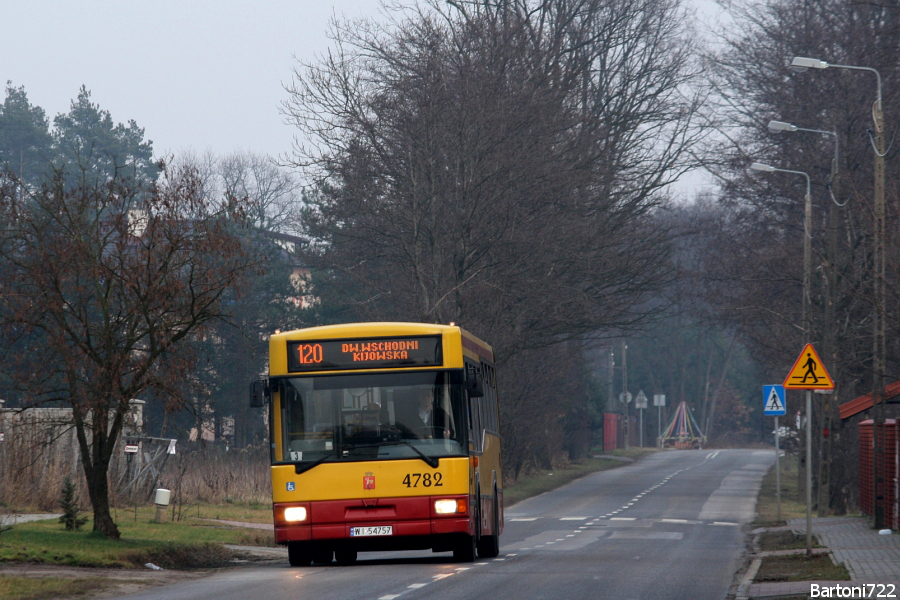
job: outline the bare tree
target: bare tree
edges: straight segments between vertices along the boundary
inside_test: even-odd
[[[666,0],[562,2],[439,3],[397,14],[391,24],[334,23],[334,49],[318,63],[298,66],[285,111],[302,135],[294,159],[315,185],[305,226],[314,242],[310,262],[333,275],[318,293],[364,317],[463,323],[494,341],[503,356],[613,327],[633,327],[654,310],[643,301],[666,282],[666,233],[650,216],[666,200],[662,189],[687,167],[697,100],[682,94],[693,76],[688,32],[677,2]]]
[[[120,534],[109,512],[108,466],[130,402],[150,389],[164,396],[171,407],[181,404],[180,385],[196,367],[186,340],[203,334],[205,327],[226,314],[221,302],[224,293],[237,285],[256,259],[248,252],[240,228],[248,212],[244,202],[231,196],[214,204],[201,193],[201,182],[193,171],[168,168],[157,185],[137,184],[116,176],[101,184],[92,173],[74,182],[61,172],[23,198],[15,191],[22,188],[12,176],[3,177],[0,187],[0,329],[5,347],[13,349],[17,360],[3,363],[2,369],[31,407],[52,402],[70,406],[94,515],[94,530],[116,539]]]
[[[787,67],[794,56],[816,57],[833,63],[876,68],[882,76],[888,140],[897,127],[893,115],[900,115],[896,52],[900,42],[900,8],[895,4],[860,3],[837,0],[811,3],[788,0],[729,2],[735,23],[708,64],[719,92],[719,116],[729,125],[724,142],[713,150],[723,184],[721,224],[711,233],[707,264],[710,284],[706,292],[719,299],[721,313],[742,332],[755,354],[765,358],[768,368],[782,376],[804,340],[815,343],[838,387],[824,418],[832,418],[832,438],[846,436],[837,419],[837,404],[869,391],[873,368],[872,319],[879,307],[873,302],[873,181],[872,106],[875,99],[875,78],[868,74],[838,69],[796,74]],[[813,216],[810,231],[804,231],[803,204],[805,182],[799,177],[781,174],[748,176],[746,169],[753,160],[810,174],[812,182]],[[801,132],[777,138],[765,130],[769,120],[787,121],[801,127],[835,132],[840,142],[839,176],[832,179],[833,138]],[[854,470],[838,469],[830,484],[831,505],[841,512],[851,504]],[[810,329],[802,323],[803,277],[802,239],[811,236],[813,273],[808,298],[812,320]],[[892,268],[887,277],[888,297],[886,323],[897,332],[898,274]],[[897,336],[888,334],[888,376],[896,378],[900,370]],[[885,159],[888,182],[897,178],[897,146],[891,147]],[[889,185],[886,194],[889,206],[897,205],[897,189]],[[888,264],[897,265],[897,246],[888,244]],[[895,231],[897,213],[889,210],[887,231]],[[828,421],[816,422],[814,430],[823,431]]]

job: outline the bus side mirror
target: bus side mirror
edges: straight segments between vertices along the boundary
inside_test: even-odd
[[[258,380],[251,383],[250,388],[250,407],[256,408],[265,406],[269,396],[267,381],[263,380]]]
[[[469,368],[467,371],[466,383],[465,385],[469,398],[484,397],[484,385],[482,373],[478,370],[474,368]]]

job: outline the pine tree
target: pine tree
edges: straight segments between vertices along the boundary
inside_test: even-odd
[[[88,521],[87,517],[78,518],[80,510],[76,494],[75,486],[69,477],[65,478],[60,499],[58,501],[64,513],[59,519],[59,523],[64,523],[67,530],[77,530]]]

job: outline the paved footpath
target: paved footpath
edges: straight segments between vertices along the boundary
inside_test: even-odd
[[[49,513],[42,514],[0,514],[0,526],[7,525],[13,525],[19,523],[42,520],[57,519],[63,515],[60,513],[53,514]]]
[[[831,552],[833,563],[844,563],[852,580],[829,582],[822,581],[757,583],[747,582],[741,585],[736,598],[774,598],[788,596],[810,597],[813,582],[819,586],[819,597],[850,597],[854,598],[877,597],[879,590],[884,598],[900,598],[900,534],[882,535],[871,527],[866,519],[853,517],[813,518],[812,528],[821,545],[827,547]],[[889,587],[866,589],[866,595],[850,595],[850,590],[833,591],[836,585],[842,588],[858,588],[864,584],[881,584]],[[806,534],[806,519],[790,519],[787,524],[795,533]],[[833,589],[829,594],[824,589],[827,585]],[[756,569],[751,566],[751,571],[754,576]]]

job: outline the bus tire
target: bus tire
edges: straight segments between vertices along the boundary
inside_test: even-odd
[[[453,559],[459,562],[474,562],[476,554],[476,541],[474,536],[464,535],[457,542],[453,550]]]
[[[477,547],[478,556],[481,558],[493,558],[498,556],[500,552],[499,535],[499,518],[498,495],[495,488],[493,498],[492,535],[487,536],[483,536],[478,540]]]
[[[287,546],[288,552],[289,564],[294,567],[302,567],[309,566],[312,560],[312,555],[307,546],[301,542],[288,542]]]
[[[335,559],[339,565],[351,565],[355,563],[357,559],[358,554],[356,550],[344,549],[335,550]]]
[[[311,553],[312,562],[318,564],[331,564],[334,558],[334,550],[327,548],[314,548]]]

